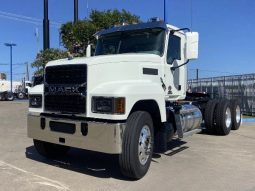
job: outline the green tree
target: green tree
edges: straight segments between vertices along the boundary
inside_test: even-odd
[[[54,60],[68,57],[68,52],[66,51],[61,50],[57,49],[48,49],[44,51],[40,51],[40,53],[38,53],[35,60],[32,64],[32,67],[37,69],[35,73],[36,75],[39,74],[39,75],[43,74],[43,70],[46,64],[50,61]]]
[[[94,34],[98,31],[111,27],[115,25],[120,25],[123,23],[136,23],[140,22],[139,16],[134,15],[129,12],[125,10],[110,10],[102,11],[92,10],[92,11],[88,19],[81,20],[75,23],[71,22],[68,22],[62,25],[60,31],[62,42],[65,48],[71,53],[75,56],[84,56],[86,53],[86,48],[88,44],[91,44],[95,46],[96,40]],[[57,49],[48,49],[40,52],[37,56],[35,60],[32,64],[32,67],[37,68],[36,74],[43,74],[43,69],[47,62],[53,60],[68,57],[68,52]]]
[[[77,23],[69,22],[62,25],[60,32],[62,40],[64,47],[68,49],[70,52],[76,56],[84,56],[86,53],[86,48],[88,44],[95,45],[96,40],[94,34],[98,31],[108,28],[117,24],[128,23],[137,23],[141,21],[138,16],[134,15],[129,12],[125,10],[120,11],[118,10],[113,10],[101,11],[93,10],[90,15],[88,19],[78,21]]]
[[[83,20],[85,21],[79,21],[76,23],[69,22],[61,26],[61,36],[64,47],[68,49],[71,53],[75,54],[75,56],[81,56],[85,55],[86,51],[85,51],[88,44],[94,44],[95,42],[95,37],[92,35],[96,33],[96,30],[97,32],[95,25],[91,22],[87,20]]]
[[[140,22],[139,16],[133,15],[129,12],[123,9],[122,11],[116,10],[117,9],[113,10],[101,11],[94,10],[91,12],[90,17],[91,22],[95,25],[97,30],[105,29],[115,25],[120,25],[123,23],[136,23]]]

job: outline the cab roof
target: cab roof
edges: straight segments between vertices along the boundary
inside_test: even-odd
[[[145,29],[156,28],[161,28],[165,30],[167,29],[167,26],[165,22],[163,21],[153,21],[155,22],[140,23],[136,24],[132,24],[120,26],[114,27],[108,29],[102,30],[96,33],[96,34],[94,35],[99,36],[111,33],[118,32],[126,31],[137,30]]]

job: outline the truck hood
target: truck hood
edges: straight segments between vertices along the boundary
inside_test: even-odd
[[[111,63],[130,62],[143,62],[158,63],[160,62],[162,58],[159,56],[154,54],[134,53],[128,53],[128,54],[108,55],[99,56],[95,56],[87,58],[88,57],[83,57],[71,59],[70,60],[66,58],[67,59],[63,59],[52,61],[50,61],[46,66],[46,67],[60,65],[79,64],[86,64],[89,66],[101,64]]]
[[[32,95],[33,94],[43,94],[43,88],[44,90],[43,84],[39,84],[41,85],[37,85],[35,86],[30,88],[28,93]]]

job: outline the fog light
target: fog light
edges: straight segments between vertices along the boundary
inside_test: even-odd
[[[29,95],[29,107],[32,108],[41,108],[42,106],[42,95]]]

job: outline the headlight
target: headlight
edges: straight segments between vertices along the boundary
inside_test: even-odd
[[[41,108],[42,106],[42,95],[29,95],[29,107],[34,108]]]
[[[125,112],[125,98],[121,98],[107,97],[92,97],[92,112],[95,113],[115,114],[124,114]]]

